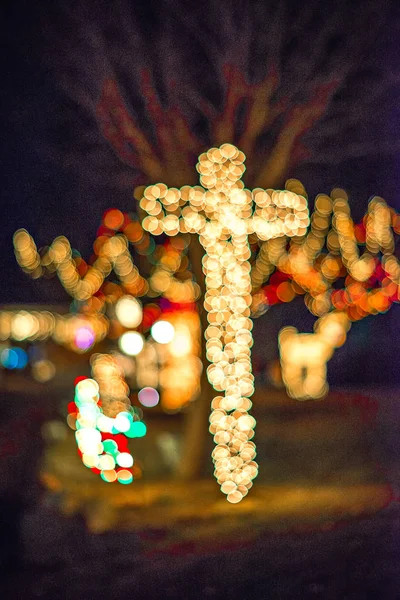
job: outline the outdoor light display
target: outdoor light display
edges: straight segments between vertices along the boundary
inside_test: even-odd
[[[247,493],[257,472],[256,451],[253,441],[255,419],[249,414],[254,386],[251,361],[252,317],[260,316],[275,304],[289,302],[301,294],[308,309],[317,319],[314,334],[303,334],[292,328],[282,330],[279,337],[283,380],[291,397],[301,399],[322,397],[327,392],[326,364],[335,349],[343,344],[352,323],[369,315],[386,312],[399,299],[400,265],[395,253],[396,237],[400,232],[400,216],[380,198],[373,198],[361,223],[353,223],[346,192],[338,187],[328,195],[318,195],[310,218],[306,192],[299,180],[289,179],[284,190],[245,188],[241,178],[244,173],[244,154],[232,144],[225,144],[200,155],[197,167],[201,186],[168,187],[162,182],[134,191],[144,215],[143,221],[114,209],[107,210],[93,246],[94,256],[86,263],[65,237],[57,237],[49,247],[38,250],[29,233],[20,229],[14,236],[15,253],[20,266],[33,277],[55,274],[74,299],[75,319],[89,319],[66,335],[64,331],[68,317],[58,325],[58,334],[51,318],[47,318],[43,336],[72,340],[71,346],[83,352],[105,336],[118,341],[125,358],[112,358],[134,372],[143,407],[156,406],[158,389],[161,393],[161,405],[168,410],[178,410],[198,393],[202,366],[199,362],[201,334],[195,303],[200,298],[200,284],[194,279],[189,250],[193,234],[198,236],[205,253],[202,263],[206,291],[203,299],[208,321],[204,336],[208,379],[217,393],[211,405],[210,428],[216,445],[213,454],[216,478],[231,503],[239,502]],[[28,317],[13,325],[13,316],[3,313],[0,317],[1,339],[18,339],[22,331],[36,331]],[[130,247],[142,260],[140,274]],[[112,270],[118,282],[106,280]],[[21,339],[31,339],[36,333],[25,334]],[[162,236],[158,246],[153,236]]]
[[[309,233],[301,239],[294,238],[289,245],[284,239],[271,240],[263,244],[253,267],[253,288],[260,290],[255,295],[256,308],[262,310],[261,303],[267,307],[277,303],[290,301],[297,295],[304,295],[304,300],[311,313],[319,317],[331,311],[344,311],[352,323],[369,315],[386,312],[394,302],[399,302],[400,264],[394,253],[395,239],[400,232],[400,216],[380,198],[374,198],[369,202],[368,211],[360,224],[354,224],[351,217],[347,194],[343,189],[335,188],[330,197],[321,193],[316,200]],[[360,254],[359,246],[365,246],[364,252]],[[268,284],[263,287],[263,282],[269,279]],[[342,288],[336,284],[343,282]]]
[[[350,322],[345,313],[332,312],[318,319],[314,327],[316,333],[312,334],[299,333],[294,327],[284,327],[279,334],[279,343],[283,381],[290,396],[299,399],[320,398],[327,394],[328,388],[326,363],[332,356],[335,348],[342,346],[346,340],[347,332],[350,327]]]
[[[86,301],[99,291],[106,278],[113,269],[123,283],[126,290],[135,295],[143,295],[147,290],[147,285],[144,279],[139,275],[137,267],[133,265],[131,255],[128,250],[128,242],[125,235],[117,235],[104,239],[95,248],[96,257],[92,265],[88,266],[79,256],[74,256],[69,242],[64,236],[57,237],[50,246],[42,251],[42,257],[38,252],[32,237],[24,230],[18,230],[14,235],[14,244],[16,257],[23,270],[36,278],[42,275],[45,271],[56,272],[64,288],[74,299],[81,301]]]
[[[76,352],[86,353],[107,336],[112,340],[116,340],[123,353],[135,359],[132,379],[139,387],[156,385],[161,393],[161,406],[168,411],[179,410],[193,399],[198,392],[201,369],[198,365],[200,329],[195,303],[200,293],[198,284],[192,281],[187,255],[188,239],[168,239],[158,247],[138,220],[116,209],[110,209],[105,213],[93,246],[94,254],[87,264],[78,251],[72,249],[67,238],[60,236],[49,246],[38,250],[33,239],[25,229],[19,229],[14,236],[15,253],[21,268],[33,277],[57,275],[61,283],[74,300],[71,314],[63,316],[52,313],[39,315],[43,323],[37,325],[38,313],[25,311],[24,339],[31,342],[38,334],[42,340],[50,338]],[[16,317],[6,312],[0,314],[0,337],[13,339],[11,323]],[[137,255],[146,257],[149,266],[147,278],[138,275],[133,256],[128,250],[129,245],[133,246]],[[169,305],[162,309],[154,302],[143,305],[138,297],[146,294],[155,299],[161,295]],[[106,280],[113,270],[120,282]],[[179,323],[179,333],[175,331],[172,321]],[[149,343],[152,338],[157,343],[153,346]]]
[[[303,292],[305,303],[310,311],[319,318],[314,327],[316,334],[299,334],[293,329],[284,328],[280,335],[280,350],[283,379],[290,395],[299,399],[318,398],[326,394],[328,387],[326,379],[326,362],[332,356],[334,349],[343,344],[351,324],[367,316],[386,312],[394,302],[399,302],[400,269],[398,259],[394,254],[396,234],[400,232],[400,216],[380,198],[374,198],[369,202],[368,211],[361,224],[355,225],[351,218],[347,194],[341,189],[334,189],[330,197],[323,195],[317,197],[311,223],[311,231],[300,245],[287,248],[270,245],[264,253],[264,268],[269,269],[277,266],[285,278],[276,285],[269,284],[262,292],[271,303],[288,300],[284,297],[278,298],[281,289],[285,284],[293,296]],[[334,333],[330,338],[324,333],[327,322],[341,328],[336,341]],[[311,383],[311,377],[317,377],[315,369],[319,369],[320,385]],[[307,370],[302,381],[299,373],[302,368]],[[359,245],[365,245],[365,251],[360,255]],[[336,284],[343,280],[343,288]]]
[[[117,481],[122,484],[130,484],[133,480],[132,468],[134,460],[128,449],[128,438],[143,437],[146,433],[146,426],[141,419],[142,415],[140,409],[132,407],[129,398],[129,388],[125,381],[123,371],[112,356],[98,354],[92,356],[92,371],[93,379],[81,378],[76,382],[74,402],[70,403],[67,422],[71,428],[76,430],[75,434],[79,453],[84,465],[100,475],[104,481],[111,483]]]
[[[56,237],[51,245],[38,249],[31,235],[24,229],[19,229],[14,235],[13,241],[16,258],[22,269],[33,278],[57,276],[67,293],[74,299],[76,308],[85,312],[103,312],[108,305],[115,305],[116,317],[124,327],[132,328],[138,326],[142,318],[142,308],[137,298],[147,295],[154,298],[161,295],[172,303],[191,305],[199,298],[200,290],[198,284],[192,281],[187,255],[188,241],[181,237],[157,246],[148,232],[144,230],[140,222],[115,209],[111,209],[105,213],[93,247],[94,254],[89,262],[85,261],[77,250],[72,249],[68,240],[63,236]],[[151,269],[147,278],[140,276],[129,248],[130,244],[138,255],[146,257]],[[111,221],[108,215],[119,212],[123,218],[117,222]],[[112,270],[120,282],[106,281]]]
[[[12,340],[23,342],[45,341],[49,339],[78,353],[87,351],[106,337],[110,325],[104,315],[98,313],[86,314],[74,314],[70,313],[63,315],[48,311],[29,311],[25,310],[15,311],[5,310],[0,312],[0,341]]]
[[[305,198],[289,191],[275,191],[270,194],[263,189],[245,190],[241,178],[244,172],[244,154],[231,144],[226,144],[200,155],[197,167],[202,187],[168,188],[164,183],[146,187],[139,205],[149,215],[143,219],[143,227],[154,235],[165,234],[175,237],[179,232],[198,234],[205,253],[203,264],[206,287],[204,302],[209,324],[205,332],[208,359],[210,363],[207,372],[209,380],[216,391],[224,393],[213,398],[210,420],[210,429],[216,444],[213,455],[216,479],[230,502],[237,503],[246,495],[257,473],[257,465],[253,460],[256,454],[255,444],[251,440],[254,435],[255,420],[249,413],[252,404],[250,398],[254,391],[254,380],[251,363],[252,323],[250,318],[251,294],[251,251],[247,237],[252,234],[264,240],[282,236],[304,235],[309,224],[308,209]]]

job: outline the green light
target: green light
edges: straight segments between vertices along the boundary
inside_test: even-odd
[[[132,483],[133,479],[132,475],[128,480],[128,478],[126,479],[118,479],[118,482],[121,484],[126,485]]]
[[[118,447],[117,443],[113,440],[111,440],[107,439],[109,440],[104,440],[103,443],[104,451],[109,454],[115,454],[117,451],[118,453]]]
[[[127,437],[131,438],[138,437],[142,437],[146,435],[147,428],[146,427],[145,423],[144,423],[140,421],[137,421],[133,422],[130,428],[125,434]]]

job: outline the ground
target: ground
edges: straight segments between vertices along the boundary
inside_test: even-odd
[[[212,479],[208,477],[189,485],[177,484],[168,474],[157,439],[164,430],[180,430],[170,418],[149,418],[149,435],[135,451],[144,466],[143,478],[130,486],[108,485],[84,468],[75,457],[74,440],[69,437],[48,447],[41,464],[40,476],[44,489],[27,502],[19,522],[18,562],[3,581],[10,598],[132,598],[139,594],[143,598],[347,598],[398,598],[399,520],[399,451],[397,393],[377,390],[362,394],[347,390],[332,393],[326,401],[297,403],[280,393],[262,390],[254,401],[260,474],[248,496],[241,504],[232,506],[224,500]],[[26,438],[35,439],[32,431]]]

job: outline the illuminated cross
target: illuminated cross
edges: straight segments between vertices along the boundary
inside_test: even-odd
[[[327,372],[327,363],[333,355],[335,349],[343,345],[346,339],[346,335],[351,324],[345,313],[334,311],[318,319],[314,326],[315,333],[299,333],[295,327],[284,327],[279,334],[279,347],[283,380],[289,395],[300,400],[321,398],[328,393]]]
[[[250,398],[254,391],[254,379],[251,366],[252,324],[250,317],[251,293],[251,251],[248,240],[250,234],[263,241],[282,236],[304,235],[309,222],[307,199],[292,192],[256,189],[246,190],[241,178],[245,170],[245,155],[230,143],[201,154],[197,165],[201,186],[185,186],[180,189],[170,188],[161,183],[147,187],[139,204],[147,214],[142,226],[153,235],[166,234],[172,236],[181,232],[197,234],[206,254],[203,261],[206,289],[204,302],[209,324],[205,332],[207,355],[210,364],[207,370],[208,379],[216,391],[222,393],[213,399],[210,430],[216,444],[213,453],[216,479],[231,503],[239,502],[247,493],[259,469],[254,461],[256,453],[255,444],[250,441],[254,435],[255,419],[248,413],[252,405]]]

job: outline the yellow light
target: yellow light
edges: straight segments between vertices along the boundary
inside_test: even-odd
[[[144,338],[140,333],[136,332],[124,332],[119,339],[119,345],[122,351],[126,354],[131,356],[135,356],[139,354],[142,350],[144,346]]]
[[[301,334],[293,327],[284,327],[279,334],[279,347],[283,381],[290,396],[299,400],[322,398],[328,392],[327,373],[327,362],[332,356],[335,348],[340,347],[345,342],[347,333],[350,327],[350,322],[344,313],[332,312],[317,320],[314,327],[316,333],[310,334]]]
[[[170,351],[173,356],[178,357],[182,357],[190,354],[192,349],[192,342],[190,334],[190,331],[181,330],[176,333],[170,344]]]
[[[162,344],[166,344],[170,343],[173,339],[175,334],[175,330],[173,325],[167,321],[162,320],[155,322],[151,329],[151,334],[154,340],[158,343]]]
[[[124,296],[119,299],[115,307],[116,315],[121,324],[125,327],[130,328],[134,328],[138,326],[141,322],[143,313],[141,303],[135,298],[131,296]]]
[[[309,223],[307,200],[293,191],[245,190],[241,178],[245,170],[245,156],[233,144],[224,144],[219,148],[213,148],[200,156],[197,166],[202,186],[169,189],[163,184],[152,185],[144,189],[139,206],[150,215],[143,220],[143,227],[153,234],[175,235],[179,231],[197,234],[205,252],[203,261],[206,289],[204,303],[209,324],[205,332],[207,357],[211,364],[207,370],[207,376],[214,389],[225,394],[213,399],[210,426],[216,445],[213,456],[217,481],[224,487],[231,503],[239,502],[246,494],[257,472],[257,466],[253,459],[256,454],[255,445],[250,441],[254,435],[255,419],[247,414],[251,407],[250,397],[254,391],[254,378],[251,372],[252,323],[250,317],[252,283],[251,278],[249,235],[253,235],[262,240],[269,240],[283,236],[299,236],[304,234]],[[154,288],[164,292],[170,286],[168,273],[155,273],[153,281]],[[152,327],[153,338],[160,343],[169,343],[173,337],[166,338],[159,322]],[[179,354],[179,332],[172,352]],[[285,298],[291,290],[282,289]],[[164,323],[163,330],[170,324]],[[170,214],[172,208],[174,219]]]
[[[114,469],[115,465],[115,461],[113,457],[109,455],[106,454],[101,456],[98,459],[98,467],[102,470],[110,470]]]
[[[43,359],[35,362],[32,366],[32,374],[34,378],[38,381],[43,383],[49,381],[55,376],[56,370],[55,365],[49,360]]]

